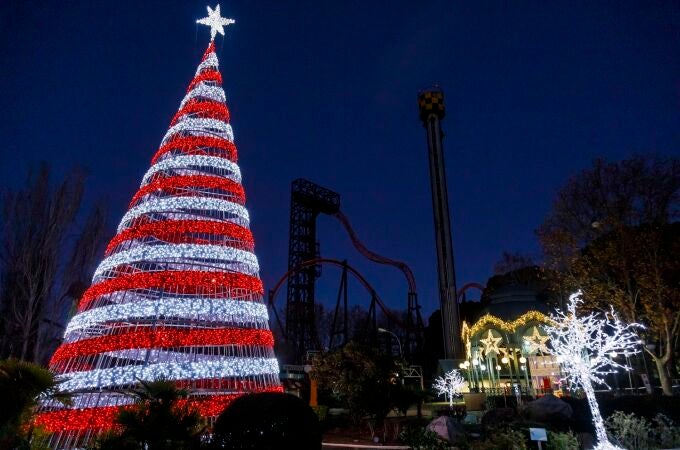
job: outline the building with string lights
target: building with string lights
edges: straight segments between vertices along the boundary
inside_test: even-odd
[[[481,301],[474,310],[468,313],[462,325],[462,341],[464,345],[466,360],[458,366],[466,376],[471,390],[479,390],[492,395],[516,392],[532,395],[559,389],[560,372],[558,362],[547,353],[548,337],[543,327],[549,323],[549,313],[553,312],[551,298],[538,276],[538,268],[527,267],[490,279]]]

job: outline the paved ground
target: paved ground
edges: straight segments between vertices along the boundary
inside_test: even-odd
[[[335,450],[366,449],[376,449],[403,450],[407,450],[410,448],[408,446],[400,445],[381,445],[369,444],[371,445],[354,443],[354,444],[331,443],[327,442],[323,442],[322,445],[323,449]]]

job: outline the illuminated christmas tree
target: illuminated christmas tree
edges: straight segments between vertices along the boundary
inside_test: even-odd
[[[235,22],[221,17],[219,6],[199,23],[211,26],[211,41],[181,103],[143,180],[94,274],[92,284],[80,300],[76,314],[67,325],[63,342],[51,359],[50,369],[59,376],[61,389],[72,394],[72,406],[45,400],[35,422],[53,433],[51,447],[64,448],[77,446],[112,426],[118,411],[133,400],[124,392],[140,380],[168,379],[192,393],[188,400],[205,417],[214,418],[236,397],[248,392],[281,391],[278,364],[273,351],[273,343],[253,241],[229,115],[213,40],[217,32],[224,34],[223,26]]]

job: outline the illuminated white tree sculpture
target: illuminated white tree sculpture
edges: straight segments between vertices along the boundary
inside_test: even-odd
[[[612,308],[608,314],[595,314],[577,315],[577,308],[581,301],[581,291],[570,296],[566,312],[558,310],[555,314],[551,315],[552,325],[545,327],[551,342],[550,353],[556,357],[561,366],[565,381],[573,388],[581,388],[585,393],[592,415],[597,437],[597,450],[620,449],[609,442],[594,392],[593,383],[608,386],[605,379],[608,374],[615,373],[617,368],[631,370],[628,366],[619,363],[612,358],[617,353],[636,353],[639,341],[634,329],[642,326],[638,324],[627,324],[621,321]]]
[[[433,387],[437,392],[438,395],[445,395],[449,403],[450,409],[453,405],[453,398],[461,393],[465,383],[464,377],[455,369],[448,372],[442,377],[436,377]]]

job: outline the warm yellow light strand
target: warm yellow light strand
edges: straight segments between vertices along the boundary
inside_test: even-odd
[[[517,329],[524,326],[533,321],[548,324],[553,324],[552,320],[547,315],[535,310],[531,310],[512,321],[505,321],[491,314],[486,314],[471,326],[468,325],[467,322],[463,322],[462,331],[462,336],[464,340],[467,340],[481,331],[490,325],[507,332],[513,332]]]

